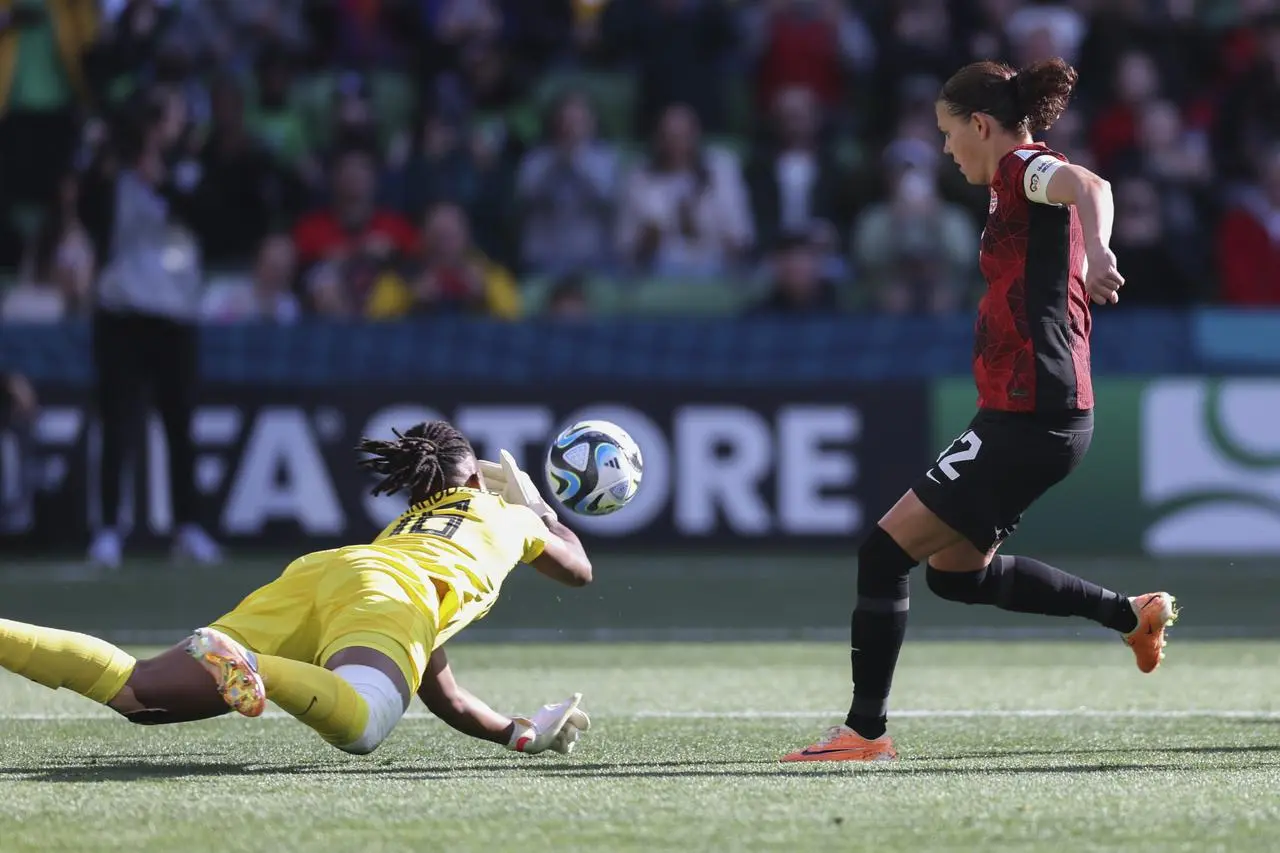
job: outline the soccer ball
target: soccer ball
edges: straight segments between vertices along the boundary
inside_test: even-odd
[[[548,484],[557,500],[569,510],[583,515],[600,516],[615,512],[634,498],[641,482],[643,467],[641,452],[631,436],[619,426],[608,421],[590,420],[574,424],[560,434],[549,449],[545,467]]]

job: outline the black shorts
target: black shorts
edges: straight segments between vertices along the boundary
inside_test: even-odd
[[[1059,413],[1020,413],[980,410],[966,429],[939,457],[937,461],[912,488],[921,502],[944,522],[969,540],[979,551],[987,552],[1014,532],[1025,509],[1077,467],[1089,448],[1093,431],[1092,411]]]

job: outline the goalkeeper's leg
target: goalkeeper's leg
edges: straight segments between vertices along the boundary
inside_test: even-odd
[[[340,649],[327,660],[324,667],[272,655],[255,655],[230,637],[214,628],[203,628],[193,635],[188,653],[209,672],[228,706],[247,716],[258,716],[269,699],[316,732],[328,743],[352,754],[369,754],[389,735],[406,710],[412,692],[398,664],[377,649],[354,646]]]
[[[207,675],[185,654],[185,643],[151,659],[137,660],[119,648],[98,638],[74,632],[0,619],[0,666],[52,689],[68,689],[113,709],[133,722],[147,724],[166,723],[202,719],[227,713],[227,709]]]

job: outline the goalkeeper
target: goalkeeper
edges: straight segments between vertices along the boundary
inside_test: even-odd
[[[390,734],[416,693],[436,716],[460,732],[528,754],[551,750],[567,755],[590,723],[577,695],[527,716],[510,717],[496,711],[457,684],[442,647],[449,638],[490,611],[508,574],[519,562],[571,587],[589,584],[593,569],[579,540],[559,520],[505,450],[500,464],[477,460],[469,441],[452,424],[437,421],[416,426],[391,441],[361,441],[362,465],[382,476],[373,494],[407,492],[413,504],[372,542],[308,554],[291,563],[279,578],[250,594],[232,611],[157,657],[138,661],[113,645],[89,636],[0,619],[0,666],[52,688],[66,688],[110,707],[134,723],[157,724],[199,720],[235,711],[250,717],[261,714],[268,699],[317,732],[326,742],[352,754],[369,754]]]

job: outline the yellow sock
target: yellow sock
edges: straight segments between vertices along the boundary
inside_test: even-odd
[[[135,659],[113,645],[88,635],[0,619],[0,666],[53,689],[66,688],[103,704],[115,698],[132,674],[136,663]]]
[[[269,699],[315,731],[328,743],[341,747],[354,743],[363,736],[369,717],[369,710],[365,699],[346,681],[331,671],[311,664],[269,655],[257,655],[257,669],[263,679]]]

